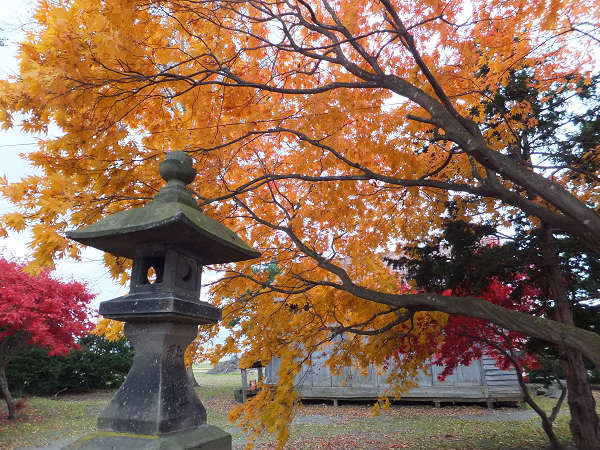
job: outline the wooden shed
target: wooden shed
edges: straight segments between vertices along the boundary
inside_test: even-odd
[[[473,360],[469,366],[460,366],[442,382],[437,379],[444,368],[432,365],[428,374],[420,371],[416,379],[418,386],[403,394],[401,401],[420,401],[433,402],[437,407],[442,403],[461,402],[484,403],[491,407],[497,402],[521,402],[523,397],[514,368],[503,370],[497,368],[493,359],[484,355],[481,360]],[[368,400],[375,399],[386,391],[394,392],[386,382],[386,373],[372,365],[368,367],[367,376],[363,375],[356,368],[344,368],[341,375],[332,375],[327,367],[323,365],[326,357],[313,357],[311,366],[305,365],[296,379],[296,388],[300,396],[305,399],[318,399],[331,400],[335,406],[339,400]],[[276,384],[280,362],[279,358],[273,358],[265,369],[265,384]]]

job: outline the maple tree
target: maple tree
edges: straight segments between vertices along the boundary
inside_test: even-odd
[[[20,350],[28,345],[46,348],[49,355],[67,355],[72,348],[80,348],[74,339],[84,335],[92,328],[88,318],[89,312],[89,303],[94,297],[83,284],[75,281],[65,282],[51,277],[47,270],[37,275],[31,275],[24,270],[26,265],[0,258],[0,391],[7,405],[9,420],[15,417],[15,402],[9,390],[5,370],[12,357]]]
[[[518,132],[538,123],[530,97],[512,99],[490,114],[486,107],[515,71],[528,70],[534,75],[526,82],[540,92],[584,90],[593,85],[598,41],[594,38],[600,7],[595,1],[558,0],[549,2],[428,0],[410,1],[192,1],[40,1],[34,16],[36,26],[21,46],[19,75],[0,83],[0,122],[12,127],[15,112],[25,113],[24,130],[43,131],[53,122],[64,132],[58,137],[39,141],[39,150],[27,156],[40,173],[0,188],[20,210],[3,216],[4,228],[33,228],[34,269],[52,265],[55,258],[80,255],[78,246],[63,237],[64,229],[92,223],[105,215],[145,203],[161,187],[156,168],[165,151],[184,150],[195,156],[199,175],[193,187],[205,212],[235,229],[282,270],[273,281],[254,261],[223,267],[225,277],[211,289],[215,301],[224,307],[225,323],[235,322],[231,339],[213,353],[214,357],[245,347],[253,360],[268,361],[274,354],[282,357],[282,376],[274,396],[273,407],[258,409],[265,428],[282,429],[293,403],[293,375],[309,350],[347,330],[369,338],[336,342],[330,361],[332,366],[380,361],[390,339],[419,342],[413,357],[405,359],[407,374],[419,367],[437,344],[446,316],[435,311],[489,320],[504,328],[579,350],[600,367],[600,337],[585,329],[501,307],[477,297],[404,292],[381,258],[401,245],[429,241],[442,221],[448,199],[456,202],[460,217],[488,215],[495,223],[506,223],[508,212],[520,211],[559,232],[579,237],[587,252],[599,252],[600,220],[597,214],[597,147],[582,148],[551,171],[530,162]],[[114,276],[126,281],[129,262],[106,254],[105,259]],[[188,355],[203,349],[217,329],[202,329]],[[103,324],[104,332],[118,331],[116,324]],[[539,159],[543,150],[526,150]]]

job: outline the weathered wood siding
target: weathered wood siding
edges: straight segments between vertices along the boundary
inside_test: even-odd
[[[468,366],[460,366],[443,381],[439,381],[438,376],[444,369],[434,365],[430,367],[429,373],[419,372],[417,378],[418,386],[403,394],[402,399],[440,402],[457,401],[484,402],[505,401],[522,401],[522,395],[514,369],[506,370],[498,369],[491,358],[484,356],[481,361],[475,360]],[[296,379],[296,388],[302,398],[345,399],[369,399],[376,398],[385,392],[394,393],[386,382],[387,374],[373,365],[369,366],[365,376],[354,368],[344,368],[341,375],[332,375],[327,367],[323,366],[326,356],[312,358],[312,366],[305,365]],[[280,363],[279,358],[274,358],[266,368],[266,383],[276,384]]]

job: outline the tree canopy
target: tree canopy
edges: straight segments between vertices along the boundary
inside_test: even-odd
[[[538,2],[433,0],[311,1],[194,1],[68,0],[38,3],[34,27],[20,47],[20,74],[0,83],[0,120],[5,127],[14,126],[15,112],[25,113],[24,130],[43,131],[53,122],[64,132],[59,138],[42,140],[29,158],[41,173],[11,184],[4,180],[0,189],[19,209],[3,217],[5,228],[33,227],[34,269],[52,265],[55,258],[79,255],[78,246],[64,238],[64,229],[92,223],[105,215],[145,203],[159,188],[157,165],[167,150],[185,150],[195,157],[199,175],[193,187],[205,212],[235,229],[262,253],[264,265],[274,260],[281,270],[273,279],[256,261],[223,267],[225,277],[212,287],[213,299],[224,308],[225,323],[235,323],[232,337],[218,354],[244,348],[258,361],[282,356],[281,405],[290,405],[294,368],[310,348],[346,330],[368,337],[338,344],[342,352],[333,352],[332,364],[381,359],[391,340],[417,339],[413,369],[422,363],[437,341],[436,333],[448,313],[489,320],[511,330],[580,349],[600,367],[600,337],[587,330],[503,308],[476,297],[407,292],[382,258],[408,245],[433,239],[452,199],[460,217],[484,217],[496,224],[508,223],[507,214],[519,211],[559,232],[577,237],[592,255],[600,250],[600,219],[598,215],[597,146],[563,147],[563,158],[546,160],[544,141],[529,145],[519,132],[541,121],[535,108],[561,108],[547,103],[553,92],[593,91],[599,42],[596,38],[600,7],[596,1],[552,0]],[[519,70],[529,74],[523,85],[528,94],[509,97],[502,90]],[[107,255],[105,259],[114,276],[126,279],[130,262]],[[288,417],[271,409],[262,416],[268,427]],[[202,331],[196,346],[215,333],[214,329]]]

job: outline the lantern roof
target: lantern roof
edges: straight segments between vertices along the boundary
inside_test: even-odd
[[[180,151],[168,152],[166,159],[160,165],[160,174],[168,184],[145,206],[112,214],[87,227],[67,232],[68,237],[79,242],[119,256],[133,259],[136,255],[136,250],[140,245],[161,243],[171,247],[179,247],[191,252],[199,257],[202,265],[241,261],[259,257],[260,253],[250,247],[233,231],[203,213],[197,204],[192,192],[185,187],[194,180],[196,174],[192,159],[187,153]]]

